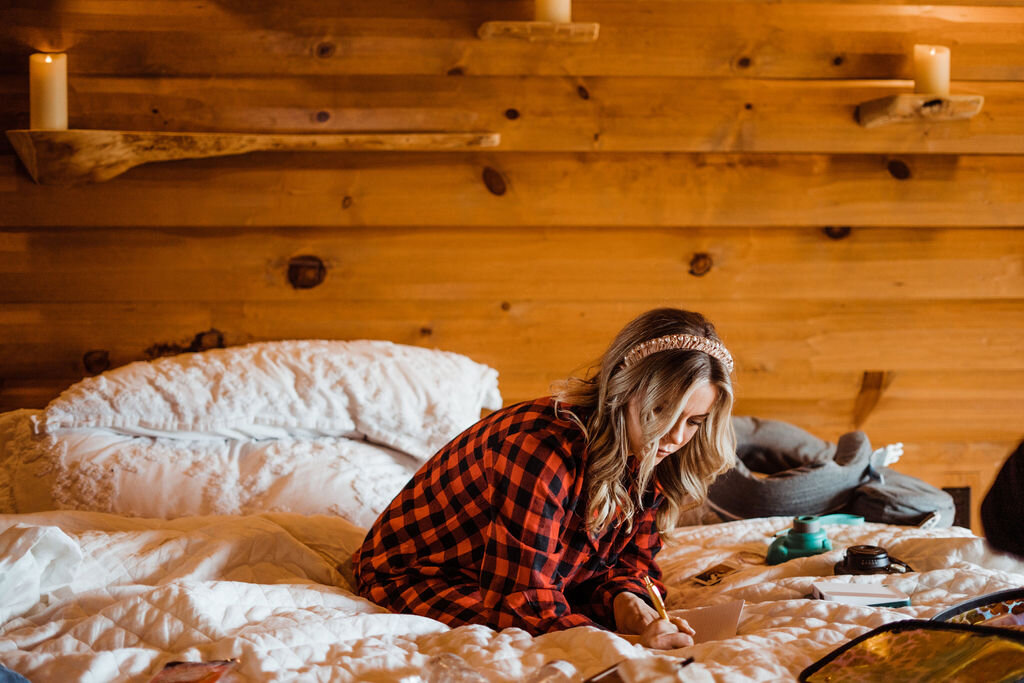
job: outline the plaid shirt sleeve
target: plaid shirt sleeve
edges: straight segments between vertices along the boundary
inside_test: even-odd
[[[535,633],[596,624],[586,615],[573,611],[563,592],[558,575],[560,556],[558,542],[569,513],[570,484],[581,472],[575,471],[577,465],[556,440],[527,432],[519,432],[504,441],[495,452],[489,488],[492,494],[493,520],[485,530],[486,539],[481,570],[481,586],[484,605],[493,611],[498,626],[518,626]]]
[[[583,587],[592,597],[582,609],[603,624],[615,625],[613,605],[614,599],[619,593],[628,592],[636,595],[653,607],[643,580],[645,576],[649,576],[663,596],[666,590],[661,581],[661,571],[654,559],[662,546],[661,538],[656,527],[656,508],[648,507],[634,523],[633,536],[606,572],[588,580]]]

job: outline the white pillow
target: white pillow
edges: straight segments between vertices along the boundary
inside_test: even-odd
[[[424,460],[479,418],[482,410],[502,407],[495,370],[456,353],[370,340],[349,341],[304,340],[259,343],[132,363],[76,383],[49,404],[36,428],[50,435],[65,429],[104,428],[121,434],[192,439],[207,438],[254,439],[335,436],[364,437]]]
[[[62,431],[59,436],[39,436],[14,466],[14,499],[16,512],[33,512],[54,509],[74,509],[150,518],[170,519],[184,516],[248,514],[274,511],[338,516],[367,529],[413,475],[420,462],[408,455],[384,447],[342,437],[323,437],[315,439],[235,440],[218,439],[192,440],[127,436],[92,428]]]

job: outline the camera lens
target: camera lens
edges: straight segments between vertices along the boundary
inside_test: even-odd
[[[886,550],[878,546],[862,545],[848,547],[845,558],[840,562],[835,564],[834,571],[835,575],[846,574],[860,575],[867,574],[883,574],[892,573],[895,568],[892,564]]]
[[[897,558],[891,558],[885,549],[877,546],[865,545],[849,546],[844,559],[834,565],[834,574],[838,575],[847,574],[857,575],[870,574],[897,574],[915,571],[907,563]]]
[[[847,551],[847,564],[850,568],[865,571],[870,571],[885,570],[890,564],[889,557],[886,550],[877,546],[860,545],[856,546],[851,546]]]

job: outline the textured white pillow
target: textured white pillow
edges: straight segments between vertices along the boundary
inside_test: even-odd
[[[101,428],[128,435],[193,439],[206,438],[260,439],[333,436],[364,437],[424,460],[480,417],[482,408],[497,409],[502,405],[495,370],[459,354],[374,340],[349,341],[301,340],[259,343],[132,363],[76,383],[48,405],[36,427],[49,435],[66,429]]]
[[[63,431],[57,436],[21,434],[18,450],[2,464],[12,489],[2,510],[3,514],[73,509],[141,517],[169,519],[186,516],[289,512],[338,516],[367,529],[411,477],[421,463],[409,455],[363,441],[337,437],[309,439],[238,440],[216,439],[190,440],[129,436],[95,428]]]

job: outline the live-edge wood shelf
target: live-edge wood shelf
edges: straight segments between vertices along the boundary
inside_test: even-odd
[[[258,134],[215,132],[194,133],[180,132],[141,132],[72,129],[68,130],[11,130],[6,132],[16,152],[35,181],[40,184],[61,185],[106,181],[138,165],[153,162],[214,157],[271,151],[445,151],[496,147],[500,142],[500,134],[489,132],[367,132],[336,134]]]
[[[944,95],[913,93],[904,93],[867,101],[857,106],[855,113],[856,120],[862,127],[871,128],[894,123],[921,121],[935,122],[965,120],[979,114],[984,102],[984,97],[980,95]]]
[[[504,39],[514,39],[532,42],[591,43],[597,40],[599,32],[599,24],[578,22],[561,23],[538,21],[487,21],[478,28],[478,37],[485,40]]]

